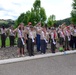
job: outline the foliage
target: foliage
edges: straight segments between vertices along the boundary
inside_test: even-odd
[[[42,24],[44,24],[46,20],[46,16],[45,9],[42,7],[41,6],[40,13],[40,20]]]
[[[34,25],[38,23],[39,22],[44,23],[46,20],[46,15],[45,10],[42,6],[41,8],[41,1],[39,0],[35,0],[35,1],[32,8],[31,7],[31,11],[28,11],[25,13],[20,14],[20,15],[16,21],[15,23],[17,28],[18,24],[22,22],[26,25],[29,23],[27,22],[32,22],[32,25]]]
[[[73,8],[71,12],[71,20],[75,25],[76,23],[76,0],[73,0],[72,8]]]
[[[50,15],[50,17],[49,17],[47,22],[48,24],[48,26],[53,26],[56,21],[55,19],[55,15]]]
[[[15,27],[17,27],[20,23],[24,21],[25,13],[22,13],[18,18],[15,23],[16,24]]]
[[[71,23],[71,18],[67,18],[62,20],[57,20],[56,22],[57,26],[58,26],[65,22],[67,24],[65,25],[70,25]]]
[[[10,45],[10,42],[8,36],[6,39],[5,45],[8,46]],[[1,38],[0,40],[0,48],[1,46]]]
[[[13,20],[9,19],[8,20],[0,19],[0,27],[4,25],[6,28],[10,26],[15,24],[15,22]]]

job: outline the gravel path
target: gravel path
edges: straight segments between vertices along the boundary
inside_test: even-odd
[[[17,58],[18,57],[17,52],[17,46],[13,47],[0,48],[0,60],[12,58]],[[50,46],[50,44],[48,44],[47,46],[48,50],[47,48],[46,53],[51,53]],[[34,50],[35,55],[39,54],[41,54],[37,52],[36,47],[35,45]],[[26,46],[24,52],[25,52],[25,56],[28,56],[28,51],[27,53]],[[56,49],[56,52],[58,52],[58,49]]]

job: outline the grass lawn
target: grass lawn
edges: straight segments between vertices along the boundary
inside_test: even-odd
[[[9,46],[10,44],[9,37],[7,37],[6,40],[6,46]],[[1,37],[0,39],[0,48],[1,46]]]
[[[6,46],[10,46],[9,36],[8,38],[7,36],[6,41]],[[1,46],[1,37],[0,39],[0,48]],[[16,37],[16,39],[17,39],[17,38]]]

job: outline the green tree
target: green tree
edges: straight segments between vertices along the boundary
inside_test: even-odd
[[[42,6],[40,9],[40,21],[44,24],[47,18],[46,15],[45,10]]]
[[[76,23],[76,0],[73,0],[72,8],[73,8],[71,12],[71,20],[75,25]]]
[[[40,0],[36,0],[33,5],[33,9],[34,17],[34,26],[36,22],[37,23],[40,22],[43,23],[46,21],[46,15],[45,10],[42,6],[41,8],[41,1]]]
[[[35,25],[36,19],[36,15],[33,9],[34,8],[31,9],[30,20],[28,21],[32,22],[32,25]]]
[[[31,12],[29,11],[27,11],[24,17],[24,18],[23,22],[26,26],[30,20],[31,14]]]
[[[55,15],[50,15],[50,17],[49,17],[47,22],[48,24],[48,26],[53,26],[56,21],[55,19]]]
[[[24,21],[25,13],[22,13],[15,22],[15,28],[22,22]]]
[[[47,24],[49,27],[52,25],[51,19],[50,21],[51,15],[48,19]]]
[[[46,15],[45,10],[42,6],[41,8],[41,1],[39,0],[35,0],[34,5],[33,3],[33,8],[31,8],[31,11],[27,11],[26,13],[22,13],[18,18],[15,23],[16,24],[16,28],[17,27],[19,23],[23,22],[25,25],[29,22],[32,22],[32,25],[36,25],[36,23],[41,22],[43,25],[46,20]]]

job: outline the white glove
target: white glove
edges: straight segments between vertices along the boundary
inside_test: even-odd
[[[53,42],[54,46],[56,43],[54,40]]]

